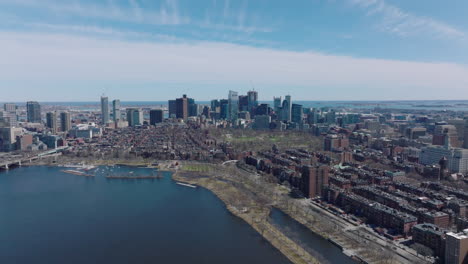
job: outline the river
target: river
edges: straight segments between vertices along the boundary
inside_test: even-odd
[[[217,263],[291,263],[280,252],[263,239],[258,233],[242,220],[229,213],[221,201],[209,191],[202,188],[195,189],[178,185],[170,179],[170,173],[164,173],[165,178],[152,180],[138,180],[106,179],[104,170],[110,167],[99,167],[95,177],[86,177],[60,172],[64,168],[41,166],[23,167],[0,173],[0,263],[48,263],[202,263],[206,264]],[[126,167],[116,167],[112,173],[117,174],[148,175],[152,170]]]

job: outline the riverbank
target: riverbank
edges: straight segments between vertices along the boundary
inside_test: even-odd
[[[225,180],[200,175],[196,175],[192,172],[184,172],[177,170],[172,177],[174,180],[204,187],[214,193],[226,206],[229,211],[236,216],[242,219],[255,229],[259,234],[287,257],[292,262],[296,264],[315,263],[320,262],[307,252],[300,246],[285,235],[273,225],[267,221],[270,211],[269,207],[257,202],[253,199],[241,188],[235,187],[229,182]]]

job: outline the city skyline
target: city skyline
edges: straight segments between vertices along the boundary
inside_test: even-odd
[[[164,1],[156,3],[141,1],[113,1],[99,4],[83,0],[73,2],[24,0],[20,1],[2,1],[0,19],[3,23],[0,32],[2,62],[0,66],[0,77],[4,80],[0,89],[8,93],[8,97],[0,101],[24,101],[32,99],[40,101],[92,101],[104,91],[113,98],[125,98],[129,101],[141,101],[149,95],[165,95],[159,100],[166,100],[182,94],[198,93],[199,100],[222,98],[227,90],[246,91],[254,88],[263,94],[262,100],[278,94],[289,93],[306,100],[335,100],[468,99],[468,56],[466,50],[468,26],[462,11],[468,4],[462,1],[454,1],[450,6],[433,0],[425,1],[424,8],[415,3],[385,0],[303,1],[285,7],[285,3],[212,1],[202,2],[196,5],[187,1]]]

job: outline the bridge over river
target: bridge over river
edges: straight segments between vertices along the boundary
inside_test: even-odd
[[[55,149],[45,151],[33,156],[27,157],[22,157],[17,159],[5,160],[0,160],[0,170],[2,169],[7,170],[11,167],[20,166],[24,163],[30,162],[28,163],[30,163],[35,160],[58,155],[61,155],[61,152],[69,148],[68,146],[64,147],[60,147]]]

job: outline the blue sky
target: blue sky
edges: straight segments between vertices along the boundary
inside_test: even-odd
[[[274,96],[289,93],[295,98],[303,100],[387,100],[410,99],[468,99],[468,20],[466,16],[468,0],[441,1],[437,0],[296,0],[292,1],[256,0],[196,0],[110,0],[102,1],[80,0],[0,0],[0,101],[82,101],[97,100],[104,91],[109,97],[124,100],[165,100],[187,93],[199,100],[226,97],[229,88],[244,93],[253,87],[258,90],[261,100],[269,100]]]

